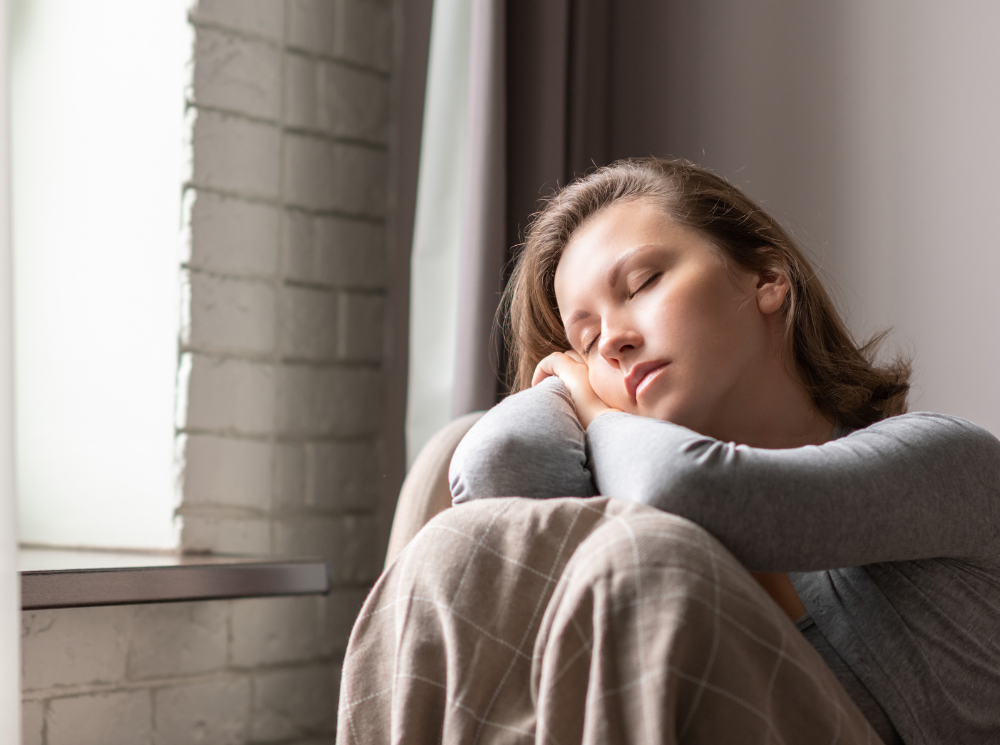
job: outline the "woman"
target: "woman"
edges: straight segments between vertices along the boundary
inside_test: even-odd
[[[618,162],[572,183],[551,199],[533,221],[507,294],[515,394],[484,416],[460,445],[451,465],[451,486],[456,505],[487,497],[612,497],[654,507],[693,522],[720,542],[759,581],[822,659],[796,665],[826,667],[885,743],[998,742],[1000,732],[1000,441],[966,421],[933,414],[905,414],[909,366],[873,363],[874,342],[860,349],[853,343],[806,259],[772,218],[726,181],[685,162],[645,159]],[[738,632],[711,636],[707,671],[720,650],[742,667],[735,677],[768,679]],[[672,733],[712,742],[712,721],[699,722],[703,680],[663,701],[695,700]],[[815,694],[811,701],[774,705],[777,715],[809,716],[827,705]],[[670,608],[698,605],[682,590]],[[765,598],[730,616],[760,611]],[[697,623],[681,611],[680,627]]]
[[[875,347],[856,348],[806,259],[776,222],[727,182],[692,165],[671,161],[641,160],[618,163],[573,183],[550,201],[532,224],[509,294],[516,388],[557,376],[568,390],[585,435],[597,494],[638,501],[687,517],[708,530],[753,571],[801,573],[764,576],[761,580],[830,664],[885,741],[920,741],[1000,739],[1000,566],[1000,445],[989,433],[954,418],[925,414],[905,415],[908,368],[899,362],[882,368],[868,361]],[[522,407],[558,409],[563,400],[551,394],[513,402],[471,432],[452,465],[456,502],[477,496],[522,494],[552,481],[553,463],[567,463],[569,492],[556,486],[537,496],[586,495],[577,459],[562,457],[476,459],[475,451],[510,438]],[[544,478],[536,479],[523,465],[544,460]],[[523,479],[495,493],[491,483]],[[561,440],[546,433],[540,446]]]

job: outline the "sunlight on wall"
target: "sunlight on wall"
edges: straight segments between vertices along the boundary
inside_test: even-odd
[[[129,0],[17,0],[12,7],[12,129],[18,479],[21,541],[53,544],[149,547],[175,547],[173,452],[174,382],[177,358],[179,224],[181,187],[184,177],[184,88],[188,81],[191,39],[186,17],[187,0],[136,3]]]

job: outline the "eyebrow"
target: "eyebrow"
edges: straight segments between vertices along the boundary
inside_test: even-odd
[[[616,259],[611,268],[608,275],[608,281],[610,286],[614,286],[617,282],[620,274],[625,264],[635,255],[648,249],[657,247],[656,244],[645,244],[628,250]],[[583,310],[576,310],[569,318],[564,327],[564,331],[568,339],[570,328],[580,321],[584,320],[592,315],[590,312]]]
[[[614,286],[618,281],[619,276],[625,264],[634,256],[639,253],[651,248],[658,248],[657,244],[645,244],[628,250],[616,259],[609,272],[608,279],[610,286]]]

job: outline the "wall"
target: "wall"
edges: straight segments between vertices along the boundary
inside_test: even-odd
[[[915,353],[916,373],[911,408],[942,411],[966,417],[1000,434],[1000,392],[992,377],[1000,362],[1000,331],[994,279],[1000,269],[993,218],[1000,191],[995,175],[1000,167],[1000,81],[995,72],[1000,66],[1000,6],[987,0],[888,2],[799,3],[792,0],[710,0],[699,3],[623,3],[614,5],[611,155],[674,154],[705,164],[741,186],[787,224],[813,256],[858,335],[894,325],[894,340],[903,350]]]
[[[185,196],[189,254],[182,267],[185,302],[178,381],[178,449],[184,548],[224,552],[322,555],[330,559],[335,587],[330,596],[25,612],[22,618],[24,743],[102,743],[331,743],[335,725],[339,664],[354,615],[381,566],[385,530],[376,517],[383,489],[383,371],[389,102],[393,7],[380,0],[201,0],[190,11],[195,30],[194,81],[190,104],[192,168]]]

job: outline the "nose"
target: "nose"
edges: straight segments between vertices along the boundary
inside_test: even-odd
[[[607,318],[604,321],[598,347],[598,352],[613,368],[620,368],[626,358],[642,346],[642,337],[638,330],[627,319]]]

